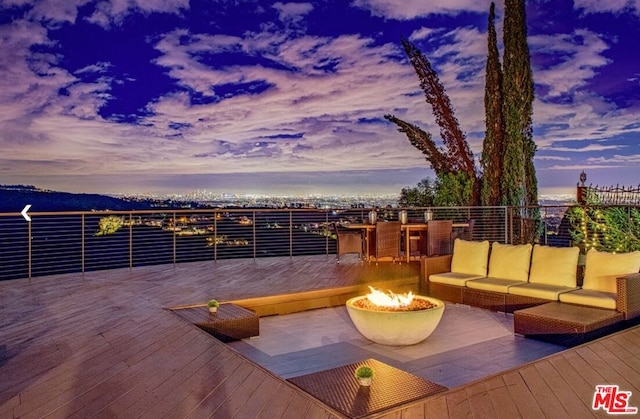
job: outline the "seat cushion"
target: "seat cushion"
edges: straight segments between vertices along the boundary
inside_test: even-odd
[[[556,301],[559,300],[559,296],[564,293],[579,289],[576,287],[568,287],[545,284],[537,283],[527,283],[525,284],[509,287],[508,292],[510,294]]]
[[[485,276],[461,273],[455,272],[446,272],[448,273],[433,274],[429,276],[429,281],[439,283],[458,286],[464,287],[468,281],[474,279],[482,278]]]
[[[571,288],[576,288],[576,281],[579,252],[579,247],[555,247],[538,245],[536,244],[533,249],[529,280],[530,283],[554,285],[557,286]]]
[[[630,274],[640,272],[640,251],[613,254],[615,253],[600,252],[594,249],[590,249],[587,253],[586,259],[585,274],[583,284],[584,289],[613,293],[617,293],[617,285],[616,278]]]
[[[474,280],[470,280],[466,282],[466,286],[469,288],[496,292],[507,293],[510,287],[522,284],[526,284],[526,281],[522,281],[507,279],[489,277]]]
[[[500,278],[518,281],[527,281],[528,279],[531,260],[532,244],[516,245],[507,245],[494,242],[491,249],[491,253],[489,261],[489,268],[488,277],[496,278]]]
[[[468,241],[460,239],[455,239],[451,267],[451,272],[473,275],[484,277],[487,275],[487,269],[489,254],[489,250],[490,246],[489,241]]]
[[[559,302],[590,306],[608,309],[616,309],[616,293],[611,293],[585,289],[581,289],[560,294]]]

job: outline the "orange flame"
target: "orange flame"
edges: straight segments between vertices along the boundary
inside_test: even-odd
[[[389,307],[395,308],[404,307],[410,305],[413,300],[414,296],[412,292],[401,294],[396,294],[390,291],[386,292],[377,289],[373,287],[369,286],[371,292],[366,295],[367,299],[372,303],[378,306]]]

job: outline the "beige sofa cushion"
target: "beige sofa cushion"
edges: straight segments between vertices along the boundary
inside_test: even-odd
[[[444,284],[464,287],[468,281],[474,279],[483,278],[483,275],[476,275],[454,272],[446,272],[448,273],[433,274],[429,276],[429,281]]]
[[[492,246],[489,262],[489,271],[488,276],[492,278],[498,278],[519,281],[527,281],[528,279],[531,260],[532,244],[516,245],[507,245],[494,242]]]
[[[525,284],[513,286],[508,289],[508,294],[530,297],[555,301],[559,301],[559,296],[570,291],[579,289],[576,287],[568,287],[538,283],[525,283]]]
[[[585,275],[583,283],[583,289],[613,293],[617,293],[617,285],[616,278],[630,274],[640,272],[640,251],[614,254],[615,253],[600,252],[594,249],[590,249],[587,253],[586,260]]]
[[[579,247],[555,247],[538,245],[536,244],[533,249],[529,279],[530,283],[544,284],[553,285],[561,287],[576,288],[576,280],[579,251]]]
[[[560,294],[559,298],[559,302],[583,305],[616,310],[616,293],[611,293],[585,289],[578,290]]]
[[[451,267],[451,272],[466,274],[483,277],[487,275],[487,269],[489,254],[489,241],[467,241],[460,239],[455,239]]]
[[[507,279],[489,277],[475,280],[470,280],[465,283],[468,288],[503,293],[508,293],[509,288],[515,286],[515,285],[526,284],[526,281],[520,281]]]

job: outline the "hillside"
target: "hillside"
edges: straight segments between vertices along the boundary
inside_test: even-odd
[[[160,202],[149,200],[122,199],[98,194],[80,194],[64,192],[44,190],[28,185],[0,185],[0,212],[20,212],[28,204],[32,204],[31,211],[41,212],[56,211],[77,211],[110,210],[116,211],[131,210],[141,210],[162,207],[172,208],[184,205],[173,202]]]

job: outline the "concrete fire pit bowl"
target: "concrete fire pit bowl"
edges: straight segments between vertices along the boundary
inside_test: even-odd
[[[372,341],[381,344],[395,346],[411,345],[419,343],[431,335],[439,323],[444,311],[444,302],[434,298],[422,296],[415,296],[414,299],[422,299],[436,305],[432,308],[412,311],[390,311],[382,309],[366,309],[354,306],[354,302],[360,299],[366,299],[366,296],[359,296],[349,299],[346,303],[347,310],[352,321],[356,328],[363,336]]]

